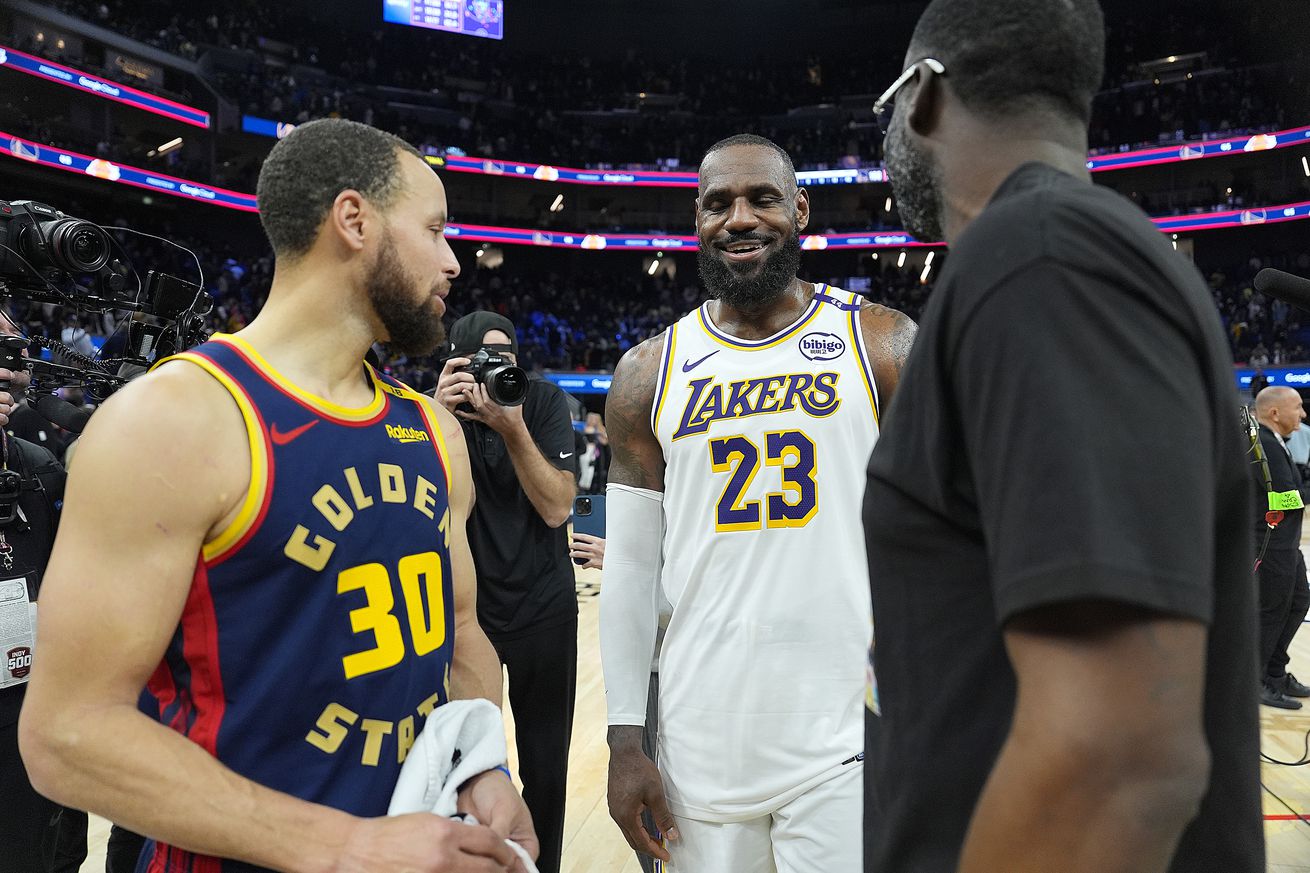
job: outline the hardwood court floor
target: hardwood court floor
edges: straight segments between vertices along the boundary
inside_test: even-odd
[[[578,650],[577,702],[570,760],[562,873],[639,873],[640,867],[608,814],[605,798],[607,762],[605,705],[598,644],[599,572],[581,569],[578,574],[580,612]],[[1262,765],[1262,782],[1293,809],[1289,810],[1267,792],[1263,795],[1266,820],[1269,873],[1310,873],[1310,826],[1293,818],[1292,810],[1310,819],[1310,767],[1285,767],[1266,763]],[[1296,713],[1260,707],[1264,753],[1281,760],[1299,760],[1307,732],[1310,728],[1310,705]],[[101,873],[104,869],[104,846],[108,831],[108,824],[93,815],[90,830],[90,854],[80,873]],[[1310,682],[1310,623],[1305,624],[1293,644],[1291,671]],[[518,772],[513,749],[513,722],[506,706],[511,744],[511,770]]]
[[[1268,867],[1269,873],[1310,873],[1310,824],[1296,818],[1297,814],[1310,820],[1310,765],[1294,767],[1261,762]],[[1301,710],[1290,711],[1261,706],[1262,753],[1280,761],[1299,761],[1306,752],[1307,733],[1310,729],[1310,699]],[[1310,683],[1310,621],[1302,625],[1289,651],[1292,657],[1290,671]],[[1302,550],[1310,560],[1310,532],[1303,532]]]

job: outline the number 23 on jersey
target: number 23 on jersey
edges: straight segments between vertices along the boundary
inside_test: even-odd
[[[728,480],[715,506],[715,527],[718,532],[759,530],[763,528],[805,527],[818,511],[818,498],[816,448],[813,441],[799,430],[769,432],[764,435],[764,452],[751,440],[741,435],[717,438],[708,441],[712,472],[728,474]],[[782,490],[768,492],[762,500],[745,500],[745,493],[761,469],[761,457],[765,467],[777,468]]]

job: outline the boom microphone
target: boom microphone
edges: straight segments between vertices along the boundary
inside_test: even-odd
[[[1310,311],[1310,280],[1286,272],[1271,268],[1264,268],[1257,273],[1254,279],[1254,288],[1259,292]]]
[[[73,433],[81,433],[91,416],[91,412],[74,405],[54,395],[46,394],[37,399],[35,405],[36,410],[50,422]]]

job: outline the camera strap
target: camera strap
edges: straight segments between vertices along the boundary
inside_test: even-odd
[[[21,477],[9,469],[10,438],[4,428],[0,428],[0,479],[6,484],[16,475],[19,479],[19,487],[14,490],[12,503],[6,502],[0,503],[0,567],[6,572],[12,571],[14,564],[13,546],[6,540],[3,528],[23,516],[18,501],[18,494],[21,490]],[[23,517],[24,524],[27,518]]]

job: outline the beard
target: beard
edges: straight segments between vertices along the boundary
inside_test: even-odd
[[[918,241],[933,242],[945,240],[942,225],[942,201],[937,169],[927,152],[915,145],[906,132],[903,114],[894,114],[884,145],[884,159],[898,206],[898,211],[905,229]]]
[[[791,233],[784,237],[777,251],[768,256],[761,265],[749,264],[745,270],[755,271],[754,276],[719,256],[715,250],[702,245],[697,254],[698,273],[710,297],[736,309],[748,311],[757,310],[778,300],[783,292],[796,277],[801,258],[801,247],[798,228],[794,226]],[[759,239],[754,235],[747,234],[731,238],[728,242]]]
[[[407,356],[423,356],[431,354],[445,341],[445,331],[438,302],[429,294],[415,301],[415,288],[423,284],[404,269],[389,233],[379,249],[377,257],[366,281],[366,291],[370,302],[387,334],[387,346],[394,352]]]

